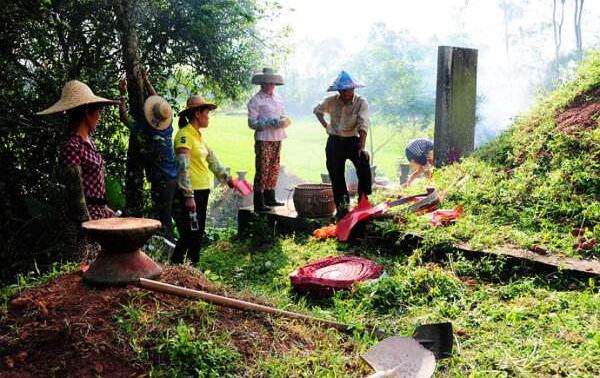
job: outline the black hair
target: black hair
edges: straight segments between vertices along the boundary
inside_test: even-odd
[[[188,118],[189,114],[190,113],[186,111],[186,112],[181,113],[179,117],[178,124],[179,128],[181,129],[187,126],[189,122]]]
[[[185,111],[180,114],[178,122],[178,125],[180,129],[185,127],[190,123],[193,116],[196,112],[200,111],[200,112],[210,107],[206,105],[205,105],[194,108]]]
[[[68,122],[70,129],[76,129],[83,120],[84,120],[87,113],[97,110],[102,108],[103,104],[97,103],[90,104],[85,104],[69,110],[67,110]]]

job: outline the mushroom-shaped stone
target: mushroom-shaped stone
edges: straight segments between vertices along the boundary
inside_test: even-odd
[[[161,223],[157,220],[141,218],[107,218],[83,222],[82,227],[88,236],[102,246],[98,256],[83,275],[83,280],[89,283],[100,285],[121,285],[134,283],[140,278],[156,278],[162,271],[161,267],[145,254],[140,248],[149,238],[161,228]]]

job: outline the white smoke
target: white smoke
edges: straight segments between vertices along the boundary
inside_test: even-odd
[[[554,45],[552,23],[552,2],[547,0],[439,0],[403,1],[370,0],[368,4],[361,0],[278,0],[283,7],[282,17],[277,21],[282,25],[288,25],[292,28],[291,43],[300,47],[306,40],[323,41],[330,39],[339,39],[344,47],[341,53],[354,54],[364,45],[370,26],[376,22],[383,22],[392,30],[406,29],[423,43],[432,43],[431,49],[436,52],[438,45],[460,46],[478,49],[478,101],[476,133],[476,144],[480,144],[497,135],[512,124],[512,120],[531,106],[539,92],[551,84],[548,79],[554,57]],[[584,50],[599,46],[600,42],[600,1],[585,2],[582,23]],[[574,50],[575,42],[573,20],[574,4],[570,1],[565,4],[565,21],[563,26],[561,55],[565,56]],[[310,66],[315,59],[303,49],[296,49],[286,64],[296,72],[309,72],[317,68]],[[340,63],[340,51],[336,51],[329,63],[333,72],[337,71]],[[431,88],[435,92],[435,72],[432,72]],[[323,70],[329,67],[318,67]]]

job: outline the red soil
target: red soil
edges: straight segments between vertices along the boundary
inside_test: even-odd
[[[556,119],[559,129],[570,134],[581,131],[590,130],[598,126],[598,116],[600,116],[600,89],[596,89],[594,90],[577,96],[565,110],[556,115]]]
[[[172,311],[189,304],[190,300],[152,292],[144,295],[145,290],[134,286],[102,288],[94,288],[82,283],[80,271],[61,276],[49,283],[26,291],[11,301],[6,316],[0,320],[0,377],[92,377],[96,376],[127,377],[144,375],[150,367],[138,363],[125,335],[115,325],[115,318],[123,314],[123,306],[137,293],[141,308],[150,312],[159,300],[161,309]],[[307,337],[293,330],[293,324],[276,325],[267,317],[217,307],[213,327],[231,333],[232,342],[248,363],[254,362],[259,355],[286,352],[292,345],[310,350],[315,348]],[[160,278],[161,281],[196,289],[218,292],[215,286],[199,273],[183,267],[166,267]],[[277,328],[285,333],[286,337],[274,336]],[[195,327],[202,327],[202,322],[198,321]]]

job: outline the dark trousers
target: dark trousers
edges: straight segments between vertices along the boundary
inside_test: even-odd
[[[198,230],[192,231],[190,225],[190,219],[189,212],[185,206],[185,199],[181,191],[177,191],[174,205],[175,211],[175,220],[180,236],[173,253],[171,260],[172,263],[182,263],[186,254],[194,266],[198,264],[205,230],[207,207],[210,190],[194,190],[194,197],[196,204],[196,209],[198,224]]]
[[[359,198],[363,195],[370,195],[372,183],[371,176],[370,165],[367,159],[359,156],[360,144],[358,137],[339,137],[330,135],[327,142],[326,149],[326,163],[333,189],[334,199],[338,213],[345,210],[349,202],[349,198],[345,178],[345,163],[348,158],[355,166],[358,178],[358,192]]]
[[[175,178],[170,180],[158,180],[151,182],[151,195],[154,206],[153,211],[153,216],[158,219],[159,219],[163,227],[165,237],[172,242],[174,242],[173,223],[172,216],[173,202],[175,193],[177,186],[177,181]]]

